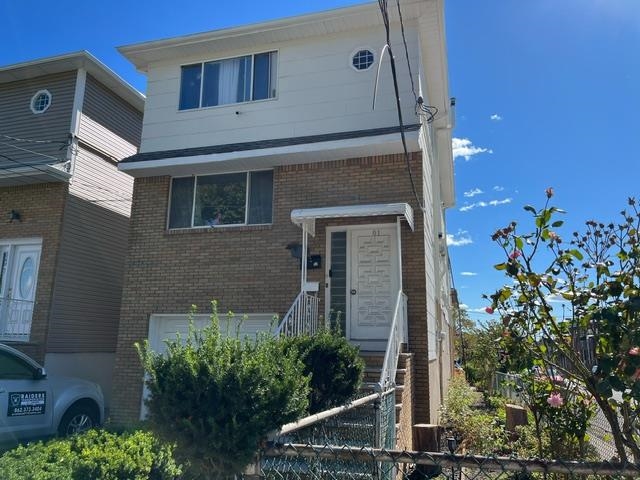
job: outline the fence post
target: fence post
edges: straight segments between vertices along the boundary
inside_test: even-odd
[[[241,478],[245,480],[260,480],[264,479],[264,475],[262,474],[261,461],[261,457],[260,452],[257,452],[254,457],[253,461],[248,465],[243,473]]]

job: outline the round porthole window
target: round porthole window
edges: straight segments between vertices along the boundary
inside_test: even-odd
[[[52,99],[51,93],[47,90],[40,90],[32,97],[30,105],[31,110],[35,114],[39,114],[43,113],[50,107]]]
[[[19,286],[20,294],[23,299],[29,298],[35,281],[35,264],[32,258],[28,257],[23,263],[20,275]]]
[[[352,62],[351,60],[352,67],[358,71],[363,71],[368,69],[374,64],[375,58],[374,54],[371,50],[367,49],[358,49],[352,56]]]

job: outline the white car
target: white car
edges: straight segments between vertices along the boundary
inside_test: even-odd
[[[9,346],[0,343],[0,443],[15,443],[21,440],[33,439],[57,434],[63,436],[84,431],[101,424],[104,418],[104,397],[99,385],[82,379],[58,376],[48,376],[43,368],[28,356]]]

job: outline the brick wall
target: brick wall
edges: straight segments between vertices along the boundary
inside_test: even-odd
[[[396,420],[399,426],[397,445],[398,449],[410,451],[414,450],[413,434],[414,416],[414,403],[415,399],[414,390],[414,377],[415,375],[413,367],[414,354],[402,354],[404,362],[404,368],[405,370],[403,382],[404,387],[402,393],[402,405],[399,416]]]
[[[42,245],[30,341],[13,345],[38,361],[43,363],[45,353],[51,301],[56,266],[59,248],[63,214],[68,187],[67,183],[47,183],[32,185],[23,185],[0,188],[0,240],[15,240],[38,237],[42,239]],[[16,210],[21,215],[21,221],[8,222],[8,218],[10,210]]]
[[[407,202],[414,207],[416,231],[412,233],[405,222],[402,226],[402,261],[404,289],[408,296],[410,351],[415,354],[416,421],[427,421],[429,410],[424,256],[423,221],[412,193],[403,155],[390,155],[281,167],[274,170],[274,205],[272,225],[174,231],[166,231],[167,209],[170,177],[140,178],[135,181],[128,254],[121,313],[114,381],[113,421],[119,423],[135,420],[139,417],[142,372],[133,343],[147,338],[149,317],[153,313],[186,313],[193,303],[205,308],[213,298],[219,301],[221,311],[231,310],[242,313],[277,312],[283,316],[301,288],[299,264],[286,248],[287,244],[301,240],[301,229],[290,222],[291,209],[355,204]],[[326,259],[325,230],[326,225],[394,223],[395,217],[317,221],[315,237],[310,237],[309,251]],[[320,297],[324,298],[324,269],[309,271],[308,280],[321,282]],[[420,185],[421,156],[417,153],[412,155],[412,168],[416,181]]]

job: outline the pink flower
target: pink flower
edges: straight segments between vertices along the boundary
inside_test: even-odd
[[[545,191],[547,198],[551,198],[554,194],[554,191],[552,187],[548,187]]]
[[[551,393],[549,397],[547,399],[547,403],[553,408],[560,408],[564,403],[564,401],[562,397],[559,393]]]
[[[640,380],[640,368],[637,368],[635,372],[631,375],[631,379],[634,381],[636,381]]]
[[[509,256],[510,259],[514,260],[521,256],[523,254],[518,250],[514,250]]]
[[[489,306],[485,308],[485,312],[488,314],[492,314],[494,313],[494,309],[491,307]]]
[[[632,356],[636,356],[640,355],[640,347],[636,346],[632,348],[631,348],[628,353]]]

